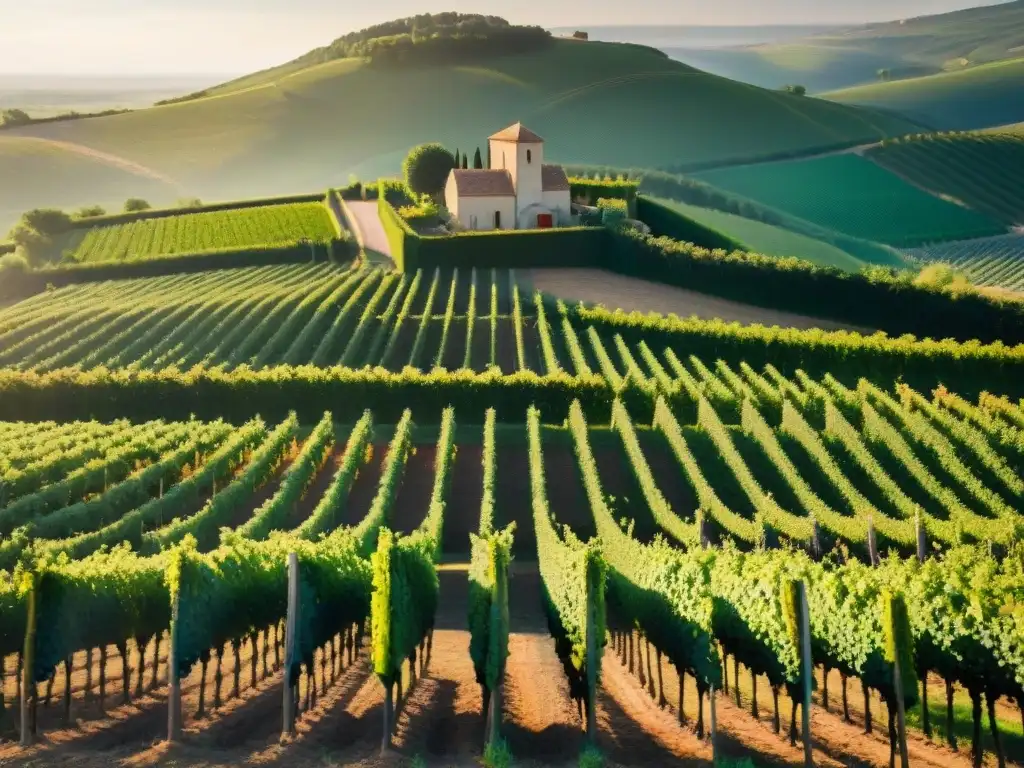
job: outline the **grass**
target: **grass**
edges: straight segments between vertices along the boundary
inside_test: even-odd
[[[736,215],[668,200],[658,200],[663,204],[676,210],[691,219],[729,236],[754,252],[777,256],[795,256],[819,264],[855,271],[863,267],[865,262],[835,246],[789,230]]]
[[[712,50],[683,49],[673,53],[683,61],[719,74],[766,87],[779,87],[785,83],[801,83],[814,93],[879,83],[878,70],[888,69],[892,78],[906,78],[973,68],[983,64],[1021,57],[1024,37],[1024,3],[1012,2],[950,13],[876,24],[779,43]]]
[[[476,66],[441,66],[389,71],[352,60],[339,60],[301,70],[290,68],[267,71],[213,91],[210,97],[108,117],[25,127],[2,136],[42,136],[100,150],[170,177],[186,189],[182,193],[208,199],[232,199],[344,184],[351,172],[366,178],[397,171],[403,155],[415,144],[435,140],[463,150],[485,149],[488,135],[520,119],[546,139],[546,155],[551,161],[649,167],[724,161],[781,152],[797,152],[845,141],[870,141],[915,130],[913,125],[895,116],[760,89],[697,71],[651,50],[615,44],[557,41],[542,53],[489,59]],[[96,202],[95,187],[88,172],[50,184],[52,172],[44,162],[21,160],[19,177],[31,176],[41,192],[30,201],[9,186],[0,191],[0,208],[25,208],[64,196],[70,205]],[[0,177],[8,178],[16,158],[0,157]],[[125,179],[120,198],[138,193],[131,179]]]
[[[243,248],[257,246],[271,246],[294,243],[302,239],[322,241],[331,239],[335,234],[326,207],[319,203],[298,203],[166,216],[115,225],[94,227],[85,232],[74,249],[72,260],[84,262],[143,259],[147,257],[199,252],[221,248]]]
[[[0,240],[25,210],[44,206],[69,208],[98,202],[118,211],[127,196],[134,196],[172,201],[180,195],[171,184],[141,174],[135,169],[112,163],[108,158],[75,151],[62,145],[31,138],[19,137],[0,131],[0,175],[5,181],[0,187]],[[18,183],[6,183],[9,178]]]
[[[924,192],[856,154],[840,154],[804,160],[728,168],[696,174],[703,181],[818,224],[852,236],[899,246],[909,246],[922,243],[993,235],[1006,230],[999,223],[985,215],[956,205]]]
[[[1024,167],[1024,134],[1017,126],[1003,132],[994,131],[913,136],[887,143],[870,151],[868,157],[917,185],[985,212],[1008,224],[1024,225],[1024,179],[1018,169]]]
[[[865,106],[896,111],[937,129],[965,130],[1003,125],[1024,120],[1024,99],[1020,98],[1020,85],[1024,80],[1024,58],[1016,58],[955,71],[901,80],[874,83],[825,93],[823,97],[838,103]]]

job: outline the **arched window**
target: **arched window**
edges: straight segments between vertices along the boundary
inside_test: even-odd
[[[526,155],[527,153],[527,161],[529,165],[532,161],[532,151],[528,149]]]
[[[501,229],[501,211],[495,211],[494,218],[494,225],[495,229]]]

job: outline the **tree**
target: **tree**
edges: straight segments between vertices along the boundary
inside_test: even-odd
[[[887,81],[891,79],[891,70],[886,68],[882,68],[877,71],[877,75],[879,79],[883,81]]]
[[[45,209],[41,208],[28,211],[22,215],[22,222],[24,226],[40,234],[48,237],[61,234],[68,231],[72,225],[72,217],[67,213],[59,209]]]
[[[16,126],[31,123],[32,119],[25,111],[18,109],[7,109],[0,111],[0,126]]]
[[[105,215],[106,211],[102,206],[96,205],[85,206],[77,210],[74,215],[74,218],[81,219],[92,218]]]
[[[455,155],[455,167],[457,168],[461,167],[460,151],[457,148]]]
[[[481,152],[479,147],[477,147],[474,157],[474,163],[473,167],[476,169],[483,169],[483,166]]]
[[[46,261],[49,254],[53,247],[53,239],[21,222],[12,229],[9,236],[12,241],[16,243],[18,250],[32,266],[38,265]]]
[[[181,198],[176,201],[176,206],[180,208],[192,208],[201,207],[203,204],[200,198],[194,197],[188,197],[184,198]]]
[[[27,272],[29,266],[26,258],[19,249],[14,252],[6,254],[0,258],[0,274],[7,271],[14,272]]]
[[[786,85],[783,90],[788,93],[792,95],[799,96],[806,96],[806,87],[802,85],[796,84],[791,85]]]
[[[464,169],[468,169],[469,165],[468,164],[468,155],[464,155],[462,159],[462,166],[460,166]]]
[[[124,205],[124,212],[134,212],[147,210],[153,207],[146,200],[138,198],[129,198]]]
[[[435,195],[440,193],[443,189],[450,171],[456,167],[454,156],[440,144],[428,143],[413,148],[403,162],[403,173],[406,184],[413,193]]]

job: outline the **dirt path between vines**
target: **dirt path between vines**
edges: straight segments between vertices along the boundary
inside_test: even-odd
[[[750,305],[693,291],[595,269],[536,269],[532,271],[532,280],[538,289],[568,301],[582,301],[624,311],[656,312],[662,314],[673,313],[684,318],[695,316],[705,319],[719,318],[726,321],[803,329],[849,330],[870,334],[871,330],[832,321]]]

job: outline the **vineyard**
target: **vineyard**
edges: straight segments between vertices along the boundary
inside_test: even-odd
[[[959,132],[955,133],[920,134],[887,141],[881,146],[870,151],[867,156],[885,168],[934,193],[952,198],[1009,224],[1024,224],[1024,183],[1015,169],[1024,164],[1024,138],[1017,132]]]
[[[472,388],[487,402],[488,392],[517,390],[578,392],[636,386],[649,395],[661,384],[677,392],[684,385],[663,353],[669,347],[684,363],[691,353],[711,364],[721,357],[729,366],[772,364],[781,371],[871,378],[885,386],[899,376],[922,391],[941,384],[972,398],[986,390],[1024,398],[1024,348],[858,335],[850,333],[772,328],[611,311],[599,306],[568,305],[533,289],[526,274],[512,270],[424,271],[401,275],[382,268],[317,264],[249,268],[71,286],[34,297],[0,312],[0,387],[26,387],[41,395],[44,388],[69,386],[68,376],[77,376],[77,386],[106,386],[105,379],[85,373],[100,366],[136,377],[158,376],[161,383],[186,382],[170,373],[194,370],[212,385],[250,383],[259,397],[259,382],[280,379],[397,384],[411,367],[449,386]],[[106,382],[123,389],[127,379]],[[340,407],[325,401],[319,411]],[[508,376],[514,373],[537,374],[528,378]],[[60,405],[74,411],[75,400]],[[168,416],[158,410],[145,418]]]
[[[578,729],[610,745],[603,678],[634,670],[656,704],[691,722],[698,739],[710,732],[709,697],[721,687],[759,718],[756,684],[772,695],[765,727],[795,741],[804,675],[793,612],[795,584],[805,584],[818,707],[872,729],[869,717],[895,717],[891,643],[904,655],[904,704],[936,737],[972,740],[957,708],[966,700],[978,719],[972,749],[1019,755],[1024,743],[1008,705],[1024,702],[1021,617],[1000,609],[1024,595],[1024,564],[1008,533],[1020,524],[1023,410],[1004,401],[968,402],[942,390],[929,397],[902,387],[889,393],[863,381],[852,390],[836,381],[692,362],[672,366],[682,382],[701,381],[688,407],[673,409],[660,399],[649,425],[616,400],[611,425],[590,425],[577,402],[563,424],[543,424],[539,412],[404,411],[397,423],[382,423],[370,409],[353,423],[337,423],[330,412],[306,428],[291,414],[279,422],[2,423],[5,506],[0,514],[6,565],[15,575],[0,594],[6,702],[19,699],[20,667],[33,670],[32,726],[40,731],[134,701],[141,710],[110,731],[80,738],[143,744],[166,735],[167,720],[146,716],[170,685],[181,692],[179,733],[230,747],[269,745],[280,731],[280,681],[288,679],[299,727],[313,738],[321,726],[318,703],[339,706],[334,682],[362,715],[345,717],[341,740],[367,748],[381,737],[416,744],[432,726],[420,691],[464,667],[481,687],[474,715],[508,737],[516,755],[531,751],[516,691],[535,670],[510,641],[543,616],[554,642],[530,648],[566,671],[560,693]],[[295,645],[284,645],[290,551],[302,575]],[[524,564],[510,575],[518,590],[537,578],[539,589],[510,599],[508,564],[511,553]],[[441,558],[473,561],[468,572],[434,568]],[[634,761],[672,759],[653,742]],[[842,705],[829,698],[827,676],[839,672]],[[31,540],[38,559],[29,570],[17,553]],[[983,704],[993,719],[992,742],[980,735]],[[468,621],[470,644],[460,649],[451,635]],[[839,540],[855,558],[823,556]],[[571,738],[554,749],[556,757],[582,745]],[[951,696],[928,699],[928,680]],[[452,734],[429,747],[444,755]]]
[[[734,324],[572,305],[534,289],[526,272],[484,269],[398,273],[374,266],[309,262],[83,284],[46,291],[0,311],[0,508],[0,654],[3,664],[0,734],[26,746],[0,746],[0,760],[110,759],[113,748],[146,763],[161,739],[209,750],[228,761],[321,760],[326,752],[354,765],[380,751],[460,767],[507,750],[519,759],[561,766],[597,749],[614,765],[665,765],[730,757],[797,766],[804,737],[816,765],[879,765],[906,756],[914,766],[1019,764],[1024,751],[1024,399],[1024,348]]]
[[[953,243],[939,244],[909,250],[904,253],[910,257],[924,263],[937,262],[947,264],[962,272],[977,286],[995,287],[1018,292],[1024,291],[1024,235],[1012,234],[1001,236]]]
[[[98,262],[139,260],[153,257],[195,253],[216,250],[265,247],[295,243],[302,240],[321,242],[337,237],[327,210],[323,204],[310,202],[164,216],[142,219],[119,224],[95,226],[75,235],[70,249],[71,259],[77,262]]]
[[[822,226],[850,235],[895,246],[911,246],[923,243],[984,237],[1004,232],[1005,228],[987,214],[956,205],[921,190],[868,160],[854,154],[841,154],[813,159],[720,169],[694,174],[701,180]],[[900,216],[892,216],[892,210],[899,210]]]

